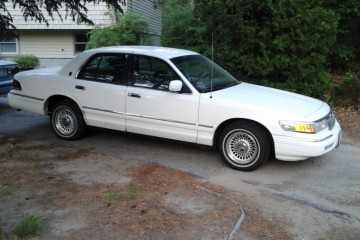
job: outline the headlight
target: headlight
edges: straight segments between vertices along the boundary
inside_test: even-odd
[[[282,129],[286,131],[289,131],[301,133],[309,133],[314,134],[319,132],[323,130],[328,128],[328,123],[326,119],[325,119],[314,122],[304,122],[284,121],[279,121],[279,123]]]

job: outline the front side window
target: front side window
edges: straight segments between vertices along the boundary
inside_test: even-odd
[[[164,61],[153,57],[143,56],[135,56],[135,64],[134,81],[133,85],[135,86],[155,89],[167,91],[169,89],[169,85],[170,81],[175,80],[180,80],[180,78],[170,66]]]
[[[77,76],[78,79],[88,80],[102,82],[106,83],[121,84],[126,84],[125,77],[126,71],[126,67],[128,60],[128,54],[97,54],[90,59],[82,68],[79,72]]]
[[[241,83],[237,80],[226,71],[212,61],[205,57],[201,55],[190,55],[188,56],[184,56],[171,59],[171,60],[175,65],[183,74],[189,81],[200,93],[204,93],[218,90],[233,86]]]
[[[5,38],[0,36],[0,52],[3,53],[17,53],[17,42],[15,37],[11,37]]]

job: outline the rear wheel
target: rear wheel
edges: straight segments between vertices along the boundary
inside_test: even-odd
[[[268,134],[259,126],[253,123],[249,122],[236,122],[231,124],[225,128],[220,137],[219,146],[220,153],[222,157],[226,164],[235,169],[245,171],[250,171],[258,168],[268,160],[270,153],[270,140]]]
[[[83,119],[82,113],[76,104],[70,101],[64,100],[66,101],[61,101],[56,103],[53,108],[51,112],[50,119],[50,123],[53,130],[57,136],[63,139],[71,140],[75,140],[81,138],[84,134],[86,129],[86,125]]]

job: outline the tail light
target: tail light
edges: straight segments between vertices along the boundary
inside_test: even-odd
[[[22,89],[20,82],[17,80],[15,79],[13,80],[12,89],[21,91]]]

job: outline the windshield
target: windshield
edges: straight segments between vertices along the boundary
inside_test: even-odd
[[[201,55],[192,55],[188,56],[184,56],[170,59],[189,81],[200,93],[204,93],[218,90],[230,87],[241,83],[219,66],[207,58]]]

